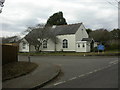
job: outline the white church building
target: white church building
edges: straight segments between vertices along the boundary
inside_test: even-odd
[[[51,40],[50,39],[47,41],[43,41],[43,44],[41,48],[42,48],[41,51],[47,51],[52,52],[57,51],[76,52],[89,52],[92,50],[90,49],[94,47],[94,40],[90,38],[89,39],[88,33],[87,33],[85,28],[83,24],[84,23],[79,23],[77,24],[63,25],[55,26],[51,29],[54,29],[56,36],[59,40],[57,44],[56,44]],[[20,41],[19,46],[19,52],[34,52],[36,51],[33,45],[29,46],[29,44],[28,40],[25,39],[25,37]],[[38,34],[37,32],[36,34]]]

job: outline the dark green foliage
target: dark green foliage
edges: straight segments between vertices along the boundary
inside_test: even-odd
[[[92,31],[92,29],[88,29],[90,28],[86,29],[86,30],[89,35]]]
[[[110,50],[120,50],[120,29],[112,29],[114,30],[110,31],[111,38],[108,44],[108,47],[106,47]]]
[[[106,49],[109,50],[120,50],[120,41],[118,40],[113,39],[113,40],[108,41],[106,45]]]
[[[94,47],[92,51],[94,52],[98,52],[98,51],[97,47]]]
[[[114,29],[110,32],[111,34],[111,39],[116,39],[114,40],[120,39],[120,29]]]
[[[94,40],[99,42],[105,45],[107,51],[108,50],[118,50],[119,49],[120,50],[119,46],[120,48],[120,42],[119,44],[120,38],[120,29],[114,29],[111,31],[109,31],[105,29],[98,29],[89,33],[90,36],[90,37],[94,38]],[[87,31],[89,32],[89,30]]]
[[[94,40],[105,44],[106,42],[110,40],[110,34],[108,30],[104,29],[100,29],[93,31],[90,33],[90,38],[91,36]]]
[[[45,26],[49,26],[58,25],[67,25],[67,23],[64,17],[63,18],[63,13],[61,12],[57,12],[59,13],[55,13],[51,16],[49,18],[47,21],[47,22]]]
[[[120,50],[120,49],[117,44],[113,44],[108,46],[110,47],[107,49],[112,50]]]

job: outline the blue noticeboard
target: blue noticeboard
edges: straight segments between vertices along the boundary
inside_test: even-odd
[[[100,44],[101,45],[98,45],[97,49],[100,50],[104,50],[105,49],[104,45]]]

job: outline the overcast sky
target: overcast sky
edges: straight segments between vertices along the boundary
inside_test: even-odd
[[[2,13],[0,15],[0,24],[2,28],[1,28],[0,32],[0,36],[8,36],[17,35],[24,31],[28,26],[33,26],[40,23],[46,23],[47,19],[53,14],[57,12],[62,11],[65,18],[68,24],[80,23],[83,22],[86,28],[96,29],[101,28],[106,28],[110,30],[114,28],[118,28],[118,17],[117,0],[5,0],[5,1]],[[111,2],[113,4],[110,4]],[[110,3],[108,3],[109,1]]]

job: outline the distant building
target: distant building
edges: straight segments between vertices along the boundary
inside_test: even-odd
[[[50,38],[48,41],[44,40],[43,43],[42,47],[42,51],[52,51],[50,52],[59,51],[67,51],[82,52],[90,52],[91,50],[94,46],[94,40],[90,38],[89,37],[83,24],[84,23],[78,23],[78,24],[62,25],[57,26],[53,26],[53,28],[51,29],[54,34],[56,34],[56,36],[59,40],[59,41],[56,45]],[[26,52],[35,51],[35,49],[33,45],[30,46],[29,43],[29,39],[28,41],[26,37],[25,37],[20,41],[19,46],[19,52]],[[34,30],[30,33],[36,33],[36,35],[39,34],[37,31]]]

